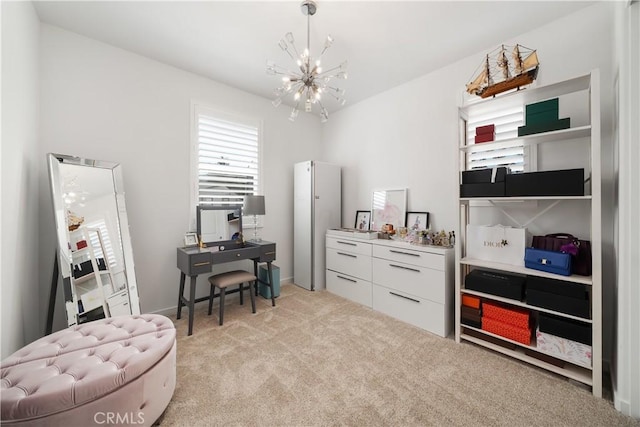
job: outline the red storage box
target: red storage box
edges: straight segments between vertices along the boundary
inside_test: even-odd
[[[531,345],[531,336],[532,334],[530,329],[521,328],[489,318],[483,316],[482,321],[482,329],[486,331],[512,340],[527,345]]]
[[[491,302],[485,302],[483,304],[483,316],[495,320],[512,325],[519,328],[525,329],[529,329],[530,321],[530,312],[529,310],[513,307],[508,307]]]
[[[476,135],[475,137],[475,141],[476,145],[478,143],[489,142],[494,140],[494,134],[490,133],[492,134],[484,134]]]
[[[81,240],[76,243],[78,251],[79,250],[87,247],[87,241],[85,240]]]
[[[475,132],[476,130],[476,135],[485,134],[489,134],[494,135],[495,131],[495,125],[493,124],[488,124],[490,125],[480,126],[476,127]]]
[[[462,295],[462,305],[478,309],[480,308],[480,298],[475,296],[467,295]]]

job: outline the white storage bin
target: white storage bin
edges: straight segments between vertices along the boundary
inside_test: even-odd
[[[525,228],[517,228],[499,225],[492,226],[467,224],[467,251],[466,256],[469,258],[515,265],[524,267],[524,261],[525,247],[530,246],[532,238]]]

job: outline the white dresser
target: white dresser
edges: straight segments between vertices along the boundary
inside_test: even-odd
[[[449,336],[453,325],[453,313],[454,253],[453,249],[428,246],[422,246],[387,240],[361,240],[354,238],[344,238],[327,235],[326,240],[327,290],[331,292],[426,330],[443,337]]]

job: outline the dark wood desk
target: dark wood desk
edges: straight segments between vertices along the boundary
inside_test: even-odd
[[[177,314],[177,319],[181,318],[182,307],[187,306],[189,310],[189,318],[188,335],[192,334],[195,302],[208,301],[210,296],[195,298],[196,280],[198,275],[210,273],[214,270],[214,265],[241,260],[253,260],[254,266],[254,275],[258,278],[258,263],[266,262],[268,270],[268,282],[257,280],[270,287],[271,293],[272,306],[275,306],[273,286],[272,261],[276,260],[276,243],[264,241],[256,242],[251,241],[245,243],[245,247],[238,247],[215,251],[210,248],[177,248],[177,266],[180,271],[180,284]],[[184,292],[186,276],[190,276],[190,290],[189,299],[184,298]]]

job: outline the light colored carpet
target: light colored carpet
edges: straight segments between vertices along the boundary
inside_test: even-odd
[[[269,426],[370,425],[526,426],[639,426],[639,422],[617,412],[609,401],[595,398],[583,387],[557,376],[470,344],[456,344],[454,340],[441,338],[324,291],[310,292],[293,285],[283,285],[275,307],[261,297],[257,298],[257,314],[252,314],[248,297],[242,307],[236,299],[227,298],[224,326],[218,326],[217,299],[212,316],[207,316],[205,303],[200,303],[195,310],[194,335],[187,337],[187,311],[180,320],[175,320],[178,342],[176,391],[162,419],[161,426],[262,425]]]

